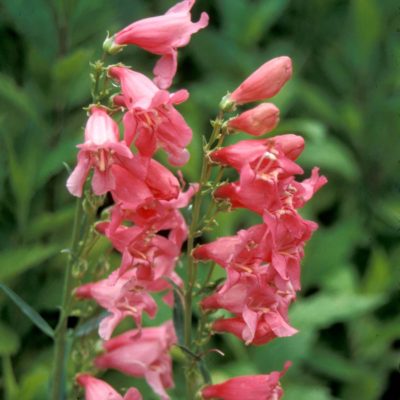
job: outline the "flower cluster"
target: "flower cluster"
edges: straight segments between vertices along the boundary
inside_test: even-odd
[[[142,327],[143,314],[153,318],[159,309],[153,294],[161,293],[163,301],[171,308],[174,304],[174,288],[182,301],[182,325],[177,330],[182,350],[192,358],[186,364],[186,379],[190,398],[233,400],[260,399],[279,400],[283,393],[279,380],[291,363],[286,363],[284,371],[263,375],[236,377],[219,384],[201,386],[196,380],[192,386],[189,381],[196,375],[191,371],[207,352],[198,352],[198,341],[191,339],[192,317],[192,300],[207,287],[196,283],[198,261],[213,261],[226,271],[226,280],[216,288],[215,292],[200,300],[202,317],[214,310],[224,310],[231,315],[213,320],[212,331],[232,333],[247,344],[262,345],[277,337],[291,336],[297,332],[288,321],[288,309],[300,287],[300,266],[305,244],[317,227],[316,223],[302,219],[298,211],[326,182],[326,178],[319,175],[318,167],[312,170],[311,177],[300,182],[294,177],[304,172],[296,162],[304,147],[304,141],[300,136],[289,134],[263,139],[244,140],[226,147],[221,147],[225,135],[241,131],[257,137],[272,131],[279,123],[279,110],[273,103],[263,103],[225,120],[225,114],[234,112],[241,105],[271,98],[278,93],[292,75],[291,59],[285,56],[276,58],[264,64],[252,74],[234,91],[223,98],[220,104],[220,115],[214,123],[214,131],[205,149],[201,183],[186,185],[181,175],[177,176],[153,158],[159,149],[166,153],[169,164],[180,167],[190,159],[187,149],[193,132],[175,106],[188,99],[187,90],[168,91],[177,70],[177,49],[189,43],[192,34],[207,26],[208,16],[203,12],[198,22],[191,22],[191,10],[196,0],[182,0],[163,15],[135,22],[106,40],[103,46],[108,53],[115,54],[127,45],[132,44],[159,56],[154,68],[154,79],[121,64],[105,67],[101,63],[102,73],[120,89],[111,98],[113,106],[109,108],[97,102],[90,107],[84,142],[78,146],[77,164],[67,181],[67,188],[73,196],[82,197],[89,176],[91,188],[87,191],[97,196],[107,195],[113,201],[107,219],[96,224],[97,233],[106,236],[120,256],[120,264],[109,276],[99,281],[82,284],[74,290],[77,298],[93,300],[108,313],[99,324],[99,334],[103,341],[103,352],[94,359],[95,368],[103,369],[112,368],[134,377],[144,378],[157,396],[163,400],[170,400],[167,390],[173,386],[171,348],[178,341],[173,322],[167,321],[159,327]],[[231,209],[246,208],[260,216],[260,223],[229,236],[195,247],[193,239],[206,230],[199,220],[201,199],[211,186],[215,203],[229,204]],[[80,373],[76,380],[85,390],[87,400],[140,400],[143,396],[134,388],[129,389],[123,397],[106,383],[86,373]],[[210,184],[211,168],[216,165],[233,168],[240,178],[236,181],[216,185]],[[188,258],[188,282],[183,282],[175,269],[186,239]],[[125,317],[133,320],[135,328],[112,338],[115,329]],[[180,210],[188,206],[195,196],[190,230]],[[123,134],[114,118],[116,114],[122,118]],[[199,324],[199,331],[208,329],[209,324]]]
[[[188,99],[188,92],[184,89],[171,94],[166,89],[170,86],[177,69],[177,49],[189,43],[191,35],[207,25],[208,17],[204,12],[199,22],[192,23],[190,12],[195,0],[184,0],[169,10],[165,15],[136,22],[116,34],[111,42],[109,38],[104,46],[112,53],[116,46],[134,44],[148,51],[162,56],[155,66],[155,77],[153,81],[141,73],[121,65],[108,67],[106,73],[121,89],[113,98],[115,108],[111,110],[97,103],[89,108],[90,115],[86,125],[84,143],[79,145],[78,162],[67,182],[67,187],[71,194],[81,198],[85,183],[91,171],[91,188],[95,195],[111,194],[113,204],[109,220],[97,224],[96,229],[110,240],[113,246],[121,255],[121,265],[105,279],[78,287],[75,292],[78,298],[94,300],[109,313],[100,323],[99,334],[104,341],[105,354],[96,357],[95,364],[97,368],[113,368],[132,376],[145,378],[152,389],[163,400],[169,399],[166,389],[173,387],[172,366],[169,350],[176,341],[172,320],[157,328],[142,328],[143,312],[154,318],[157,311],[157,304],[153,297],[154,293],[163,292],[165,302],[172,307],[173,302],[172,283],[182,287],[182,281],[175,271],[175,267],[188,233],[187,225],[179,209],[187,206],[199,186],[193,183],[185,192],[182,187],[183,179],[178,180],[171,171],[152,158],[159,148],[167,153],[170,164],[180,167],[188,161],[189,155],[186,148],[192,137],[192,132],[182,116],[174,106]],[[87,400],[123,399],[108,384],[86,374],[80,374],[77,379],[78,383],[85,387]],[[132,317],[137,328],[111,339],[116,327],[125,317]],[[118,125],[112,117],[113,110],[123,110],[124,136],[120,137]],[[124,400],[141,399],[141,395],[132,387],[125,396]]]
[[[197,260],[212,261],[226,270],[226,280],[215,292],[202,300],[201,305],[204,310],[222,309],[232,313],[232,317],[216,319],[212,327],[215,332],[230,332],[248,344],[264,344],[277,337],[291,336],[297,332],[288,322],[288,306],[296,297],[296,291],[300,289],[300,261],[303,256],[305,243],[317,227],[315,222],[304,220],[297,212],[327,180],[318,174],[318,169],[314,168],[310,178],[298,183],[294,177],[304,171],[294,162],[304,148],[304,140],[299,136],[288,134],[265,139],[245,140],[226,147],[214,150],[209,156],[212,162],[235,169],[239,175],[239,181],[222,185],[213,193],[216,200],[228,200],[232,208],[245,208],[261,215],[262,223],[240,231],[234,236],[220,238],[210,243],[198,246],[192,253]],[[223,100],[222,106],[234,109],[238,105],[271,97],[277,93],[291,75],[291,63],[289,57],[279,57],[266,63],[245,80],[235,91]],[[276,388],[274,394],[266,389],[270,380],[277,381],[272,376],[266,379],[261,376],[234,379],[224,384],[207,387],[203,391],[204,398],[233,399],[280,398],[282,392]],[[229,129],[237,129],[257,136],[270,130],[277,125],[278,111],[274,105],[266,103],[244,112],[228,122]],[[253,387],[254,391],[244,390],[245,387]]]

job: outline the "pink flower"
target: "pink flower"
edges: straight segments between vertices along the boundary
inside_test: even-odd
[[[76,379],[79,385],[85,388],[85,399],[88,400],[142,400],[142,397],[139,391],[135,388],[130,388],[123,398],[121,395],[120,395],[107,383],[88,374],[79,374]]]
[[[123,120],[125,129],[125,140],[129,146],[133,141],[140,154],[151,158],[159,146],[169,154],[169,162],[174,165],[183,165],[189,160],[189,154],[185,147],[190,143],[192,136],[192,131],[181,115],[173,106],[186,100],[189,94],[185,89],[172,94],[157,88],[152,81],[142,74],[123,67],[113,67],[109,69],[109,74],[120,82],[122,91],[122,97],[117,97],[116,101],[128,108]]]
[[[280,162],[280,160],[287,159],[294,162],[304,149],[304,139],[300,136],[292,134],[286,134],[266,139],[250,140],[244,140],[237,143],[212,152],[210,155],[211,160],[222,165],[228,165],[239,171],[246,165],[249,164],[259,169],[267,164],[270,169],[274,161]],[[302,169],[298,166],[289,173],[302,173]],[[285,161],[286,169],[289,165],[289,161]]]
[[[275,58],[265,63],[249,76],[228,98],[238,105],[270,98],[277,94],[283,86],[290,78],[292,74],[292,66],[291,59],[285,55],[281,57]]]
[[[271,131],[275,128],[279,121],[279,109],[271,103],[263,103],[252,109],[246,111],[233,119],[229,120],[228,125],[230,128],[245,132],[255,136],[259,136]]]
[[[155,316],[157,309],[157,304],[144,287],[136,281],[132,271],[120,276],[119,272],[117,269],[107,278],[94,283],[85,284],[77,288],[75,293],[78,298],[88,298],[93,299],[103,308],[110,312],[110,315],[104,318],[99,325],[99,333],[100,337],[106,340],[110,338],[116,326],[127,316],[131,316],[135,321],[138,327],[141,328],[142,318],[142,313],[145,312],[151,317]]]
[[[155,81],[160,88],[165,89],[170,86],[177,69],[177,48],[185,46],[189,43],[192,34],[207,26],[208,22],[208,14],[202,13],[199,21],[194,24],[191,20],[191,16],[190,11],[196,0],[184,0],[171,8],[163,15],[140,20],[133,23],[119,32],[115,36],[115,43],[118,45],[132,44],[142,48],[147,51],[162,56],[158,61],[154,69]]]
[[[82,190],[86,179],[91,168],[94,168],[94,173],[92,181],[92,187],[95,194],[100,195],[104,194],[115,187],[115,180],[110,168],[114,163],[118,163],[122,159],[129,159],[133,156],[128,146],[123,142],[119,142],[119,133],[118,126],[114,120],[109,116],[105,110],[99,107],[93,107],[90,111],[91,114],[87,122],[85,130],[85,142],[77,147],[81,148],[78,154],[78,161],[77,165],[68,179],[66,185],[71,194],[78,197],[82,197]]]
[[[176,341],[175,331],[171,320],[156,328],[143,328],[140,332],[137,330],[131,330],[104,343],[106,353],[96,358],[95,363],[98,368],[112,368],[135,377],[144,377],[153,390],[157,394],[164,400],[169,400],[169,397],[165,390],[173,386],[172,369],[172,362],[169,353],[170,348]]]
[[[203,389],[202,392],[203,399],[234,400],[279,400],[283,394],[283,390],[280,385],[279,380],[285,373],[288,368],[290,367],[291,363],[287,361],[282,372],[272,372],[271,374],[265,375],[243,376],[230,379],[223,383],[208,386]]]
[[[259,344],[264,343],[276,337],[284,337],[293,335],[298,332],[288,324],[287,310],[291,301],[295,298],[295,294],[290,284],[275,278],[269,271],[272,267],[264,266],[264,271],[259,267],[257,274],[242,273],[237,282],[232,284],[226,283],[215,293],[204,299],[201,303],[203,309],[224,309],[239,316],[239,318],[219,320],[214,323],[213,329],[220,332],[231,332],[249,344]],[[282,287],[278,289],[277,284]]]
[[[126,161],[121,165],[112,165],[112,173],[116,182],[115,187],[111,191],[114,201],[121,206],[132,211],[145,202],[152,199],[163,200],[172,200],[177,198],[180,193],[180,185],[178,181],[172,173],[172,172],[156,161],[148,158],[136,155],[131,159]]]

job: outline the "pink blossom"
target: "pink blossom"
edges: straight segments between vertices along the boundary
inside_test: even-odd
[[[300,155],[304,148],[304,139],[300,136],[292,134],[286,134],[266,139],[250,140],[244,140],[237,143],[212,152],[210,155],[212,161],[223,165],[227,165],[232,167],[239,171],[248,163],[258,169],[263,168],[267,165],[271,170],[271,167],[285,160],[286,170],[291,163],[288,161],[294,161]],[[298,165],[295,169],[293,164],[289,174],[302,173],[302,170]],[[285,164],[281,166],[285,169]]]
[[[291,327],[288,322],[287,312],[290,302],[295,298],[295,294],[291,286],[281,281],[274,279],[274,274],[268,273],[268,269],[273,267],[264,266],[264,273],[260,267],[257,276],[250,273],[242,273],[237,282],[223,285],[217,292],[204,299],[201,304],[204,309],[224,309],[239,316],[239,318],[220,320],[215,322],[213,328],[217,331],[224,332],[230,332],[236,335],[248,344],[254,343],[256,339],[257,344],[265,343],[276,337],[292,336],[298,331]],[[281,285],[280,289],[276,286],[275,282]]]
[[[142,397],[139,391],[135,388],[130,388],[123,398],[120,394],[119,394],[107,383],[88,374],[79,374],[76,379],[79,385],[85,388],[85,399],[88,400],[142,400]]]
[[[190,143],[192,136],[192,131],[181,115],[173,106],[187,100],[188,92],[184,90],[171,94],[156,87],[152,81],[142,74],[124,67],[113,67],[109,69],[109,74],[120,82],[123,96],[117,99],[118,103],[123,105],[129,110],[125,114],[123,120],[125,131],[125,141],[130,145],[133,141],[141,155],[151,158],[159,146],[169,154],[169,162],[174,165],[183,165],[188,161],[189,154],[185,147]]]
[[[112,165],[112,171],[116,185],[111,191],[114,201],[122,207],[133,211],[144,202],[152,199],[163,200],[172,200],[178,198],[180,191],[180,185],[178,181],[172,173],[172,172],[156,161],[148,158],[136,155],[131,159],[126,161],[121,165]]]
[[[151,317],[155,316],[157,309],[157,304],[140,282],[137,282],[132,271],[120,276],[119,272],[117,269],[107,278],[94,283],[85,284],[77,288],[75,293],[78,298],[89,298],[94,300],[102,307],[111,313],[101,321],[99,328],[99,333],[100,337],[106,340],[110,338],[115,328],[122,320],[128,316],[132,317],[140,329],[142,321],[142,313],[145,312]]]
[[[222,383],[208,386],[203,389],[202,392],[203,399],[234,400],[279,400],[283,394],[283,390],[280,385],[279,380],[285,373],[288,368],[290,367],[291,363],[287,361],[282,372],[272,372],[271,374],[265,375],[243,376],[230,379]]]
[[[173,386],[172,369],[172,363],[169,351],[172,345],[177,342],[173,326],[172,321],[168,321],[159,327],[153,328],[143,328],[140,332],[137,330],[131,330],[104,343],[106,353],[96,358],[95,363],[98,368],[112,368],[135,377],[144,377],[153,390],[157,394],[164,400],[169,400],[169,397],[165,390]]]
[[[91,107],[90,114],[85,130],[85,143],[76,146],[80,148],[78,155],[78,161],[77,165],[71,174],[67,181],[67,188],[73,196],[81,197],[84,184],[91,168],[94,168],[94,173],[92,181],[92,186],[93,190],[96,195],[101,195],[115,187],[115,180],[111,170],[112,165],[120,160],[132,158],[132,154],[128,146],[123,142],[119,142],[119,133],[118,126],[114,120],[109,116],[105,110],[99,107]]]
[[[230,100],[237,104],[242,104],[270,98],[277,94],[283,86],[290,78],[292,74],[292,63],[290,58],[286,56],[275,58],[265,63],[249,76],[229,97]]]
[[[271,131],[276,127],[279,121],[279,109],[271,103],[263,103],[252,109],[246,111],[234,118],[229,120],[228,125],[230,128],[248,133],[255,136],[259,136]]]
[[[119,32],[115,36],[115,43],[118,45],[132,44],[142,48],[147,51],[162,56],[158,61],[154,69],[155,81],[160,88],[165,89],[170,86],[177,69],[177,48],[186,46],[189,42],[192,34],[207,26],[208,22],[208,14],[202,13],[199,21],[194,24],[191,20],[191,16],[190,11],[196,0],[184,0],[172,7],[163,15],[140,20],[133,23]]]

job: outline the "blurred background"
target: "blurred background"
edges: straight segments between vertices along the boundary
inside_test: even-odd
[[[281,108],[281,122],[274,133],[299,133],[308,142],[299,162],[308,173],[315,164],[330,181],[303,211],[303,216],[318,221],[320,228],[306,248],[306,256],[303,264],[301,297],[291,310],[291,323],[301,331],[291,338],[276,339],[265,346],[245,348],[239,340],[227,335],[215,337],[211,346],[221,348],[227,356],[210,355],[208,359],[213,378],[219,380],[238,375],[270,372],[281,368],[287,359],[294,363],[283,381],[285,400],[393,400],[400,399],[400,100],[400,4],[398,0],[197,0],[193,13],[196,21],[203,9],[210,14],[210,26],[193,37],[190,45],[179,52],[179,69],[174,88],[188,88],[191,94],[189,101],[178,107],[194,130],[190,162],[184,169],[185,178],[192,182],[198,177],[201,154],[201,134],[210,132],[208,121],[215,115],[220,98],[266,60],[279,55],[289,55],[294,61],[294,77],[273,101]],[[37,310],[53,327],[57,321],[65,257],[59,251],[68,245],[75,201],[64,188],[68,173],[63,163],[73,166],[86,117],[82,107],[90,102],[89,62],[99,58],[106,31],[115,32],[137,19],[164,13],[174,2],[151,0],[0,0],[0,281],[8,285]],[[7,400],[45,400],[52,359],[52,342],[28,321],[9,299],[0,293],[0,355],[1,359],[0,398]],[[118,57],[133,68],[150,73],[156,58],[130,46]],[[257,220],[243,211],[222,216],[218,234],[229,235]],[[83,369],[92,355],[96,338],[83,338],[81,348],[73,352],[71,371]],[[140,388],[146,400],[154,399],[145,383],[116,373],[107,373],[104,377],[119,389],[135,385]],[[178,373],[173,399],[183,399],[181,378]],[[167,319],[169,310],[162,309],[155,322]],[[95,262],[101,264],[102,256],[100,248]]]

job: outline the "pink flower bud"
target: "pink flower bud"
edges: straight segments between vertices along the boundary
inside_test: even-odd
[[[271,131],[275,128],[279,121],[279,109],[271,103],[263,103],[250,110],[244,112],[238,116],[232,119],[228,122],[228,126],[231,128],[248,133],[252,135],[259,136]]]
[[[212,385],[205,387],[202,391],[203,399],[234,400],[279,400],[283,394],[283,390],[280,385],[279,380],[285,373],[288,368],[290,367],[291,363],[287,362],[282,372],[272,372],[271,374],[265,375],[243,376],[230,379],[220,384]]]
[[[254,72],[230,95],[230,99],[237,104],[243,104],[270,98],[277,94],[286,82],[290,79],[292,72],[292,66],[291,59],[286,56],[282,56],[269,61],[264,64]]]

